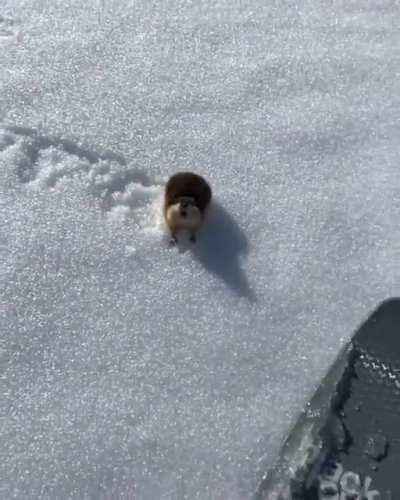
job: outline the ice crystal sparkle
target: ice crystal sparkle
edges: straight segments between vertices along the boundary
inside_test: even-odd
[[[310,2],[226,0],[190,2],[181,0],[153,1],[2,0],[0,13],[0,381],[0,491],[3,498],[110,498],[134,495],[140,499],[248,499],[265,471],[274,461],[280,444],[303,405],[352,331],[381,300],[399,294],[400,273],[399,134],[399,56],[398,5],[392,1]],[[215,211],[194,249],[169,249],[158,218],[163,179],[180,169],[193,169],[208,178],[216,195]]]

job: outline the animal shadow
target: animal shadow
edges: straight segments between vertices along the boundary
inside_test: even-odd
[[[239,295],[254,301],[254,295],[250,288],[246,275],[240,265],[240,258],[247,255],[248,251],[248,243],[246,237],[231,215],[217,202],[212,202],[204,225],[195,244],[191,247],[194,257],[203,265],[206,270],[219,278]]]

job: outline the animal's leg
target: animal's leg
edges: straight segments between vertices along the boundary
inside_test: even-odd
[[[173,227],[175,228],[171,228],[171,234],[170,245],[172,246],[178,243],[177,234],[177,228]]]

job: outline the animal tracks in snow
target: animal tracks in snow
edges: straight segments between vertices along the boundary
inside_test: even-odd
[[[0,15],[0,46],[12,42],[20,40],[21,34],[20,30],[18,28],[18,23],[14,19],[6,17]]]
[[[114,216],[133,217],[140,227],[150,224],[155,214],[155,208],[162,190],[163,180],[154,178],[137,168],[130,167],[122,156],[109,151],[98,152],[66,139],[42,135],[35,130],[21,127],[6,127],[0,129],[0,156],[6,152],[8,148],[13,148],[12,160],[15,165],[16,176],[20,183],[38,189],[50,189],[55,188],[65,180],[77,177],[87,188],[88,192],[99,200],[102,208]]]

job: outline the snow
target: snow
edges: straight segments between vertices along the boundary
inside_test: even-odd
[[[398,2],[394,0],[352,0],[345,2],[210,0],[121,1],[2,0],[0,15],[0,353],[1,392],[0,411],[0,490],[2,498],[250,499],[264,472],[274,464],[280,446],[304,404],[358,324],[381,300],[400,293],[399,117],[400,113]],[[171,248],[159,215],[164,181],[173,172],[192,169],[209,179],[217,199],[197,244]]]

